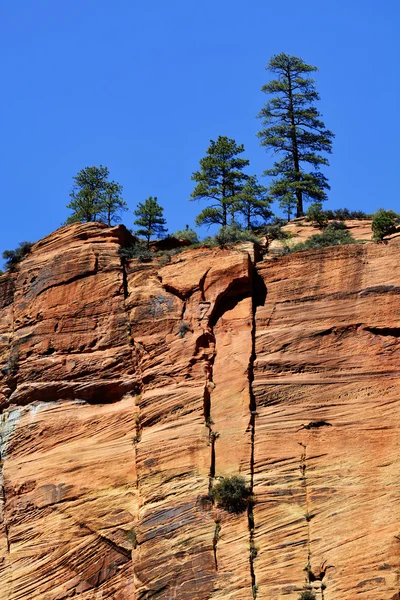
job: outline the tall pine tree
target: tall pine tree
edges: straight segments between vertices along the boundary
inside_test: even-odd
[[[134,221],[135,226],[136,225],[140,227],[135,231],[138,235],[142,236],[146,239],[147,247],[150,245],[150,238],[156,235],[161,236],[166,235],[167,231],[165,227],[166,221],[163,217],[163,208],[158,204],[157,197],[151,197],[146,199],[144,203],[138,203],[137,208],[133,213],[139,218]]]
[[[272,57],[266,69],[278,77],[262,87],[262,91],[271,96],[259,114],[264,127],[258,134],[263,146],[282,156],[281,160],[275,162],[273,167],[264,173],[274,178],[269,189],[269,194],[277,200],[294,195],[296,199],[297,206],[296,217],[304,214],[303,203],[304,199],[321,201],[326,199],[326,190],[330,189],[326,178],[319,170],[321,165],[329,165],[324,153],[331,153],[333,133],[326,129],[319,112],[314,104],[319,99],[314,80],[306,75],[317,70],[314,66],[308,65],[300,58],[282,53]]]
[[[242,172],[245,167],[249,165],[249,160],[238,157],[244,152],[244,145],[238,145],[233,139],[220,135],[216,141],[211,140],[206,156],[200,160],[200,170],[193,173],[192,178],[197,184],[191,195],[191,200],[207,199],[212,202],[211,206],[203,210],[196,218],[196,225],[202,225],[219,224],[224,227],[230,222],[234,223],[242,189],[248,176]]]

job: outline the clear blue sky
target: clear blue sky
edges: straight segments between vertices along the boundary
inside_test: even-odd
[[[69,214],[66,208],[73,177],[83,166],[104,164],[110,169],[111,177],[121,183],[130,209],[123,221],[132,228],[135,204],[153,194],[164,207],[170,232],[193,223],[194,217],[207,204],[187,201],[193,187],[191,175],[212,139],[224,134],[245,145],[251,172],[260,175],[273,161],[255,138],[260,122],[255,117],[266,99],[259,89],[269,79],[264,67],[271,56],[281,52],[296,55],[319,67],[316,77],[321,99],[319,104],[326,126],[336,134],[330,168],[326,169],[332,189],[326,206],[358,208],[370,212],[381,206],[399,209],[397,181],[400,131],[399,116],[400,9],[398,0],[272,1],[262,0],[79,0],[0,0],[2,75],[1,115],[2,229],[0,251],[14,247],[24,239],[35,241],[60,226]]]

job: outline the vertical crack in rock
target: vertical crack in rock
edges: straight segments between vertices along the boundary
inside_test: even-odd
[[[215,568],[217,572],[218,570],[217,547],[221,526],[220,521],[216,520],[218,521],[215,521],[215,528],[213,540],[213,548],[214,556]]]
[[[312,516],[310,510],[309,494],[307,476],[307,445],[299,441],[299,444],[303,450],[300,457],[300,462],[299,467],[301,475],[300,477],[302,486],[304,491],[305,509],[306,509],[305,516],[306,521],[307,525],[306,541],[307,555],[307,560],[305,570],[307,574],[309,580],[310,579],[309,575],[311,571],[311,528],[310,524]]]
[[[218,433],[214,431],[212,427],[213,423],[211,416],[211,394],[214,386],[213,379],[213,366],[216,353],[216,349],[215,345],[216,341],[213,329],[210,325],[207,338],[209,344],[213,349],[212,355],[208,356],[205,367],[206,380],[204,390],[204,400],[203,400],[205,424],[208,430],[210,451],[210,461],[209,478],[208,491],[211,492],[213,486],[213,482],[215,477],[216,465],[215,442],[218,437]],[[213,540],[213,552],[216,572],[218,569],[217,546],[221,529],[221,523],[216,519]]]
[[[123,281],[123,293],[125,301],[127,299],[129,294],[128,289],[128,281],[126,269],[126,262],[125,258],[121,257],[121,266]]]
[[[311,509],[311,503],[309,491],[308,476],[308,468],[307,445],[299,441],[299,444],[303,450],[300,457],[300,462],[299,466],[301,483],[304,491],[305,511],[306,529],[306,538],[307,560],[304,570],[306,574],[305,590],[312,590],[311,585],[314,583],[320,583],[320,589],[321,599],[324,600],[324,590],[326,586],[323,582],[328,567],[325,561],[321,564],[317,573],[313,571],[311,561],[312,556],[311,549],[311,521],[313,517]]]
[[[252,595],[255,600],[257,597],[257,586],[254,565],[254,561],[257,555],[257,550],[254,539],[254,502],[253,497],[254,487],[255,439],[256,417],[256,398],[253,391],[254,371],[254,363],[256,355],[255,348],[256,320],[256,310],[258,302],[257,286],[258,274],[255,269],[253,273],[252,306],[252,325],[251,329],[252,343],[252,348],[248,368],[249,392],[250,402],[249,404],[250,418],[249,426],[251,437],[250,468],[250,499],[248,505],[249,550],[249,560],[252,589]]]
[[[205,283],[206,278],[211,268],[211,267],[208,269],[207,269],[201,278],[199,282],[199,289],[201,294],[201,298],[203,302],[206,301],[204,289]]]
[[[127,300],[129,296],[128,275],[126,267],[126,259],[121,256],[122,283],[123,287],[124,305],[128,328],[128,333],[129,343],[132,349],[132,363],[138,375],[138,379],[140,387],[139,392],[135,399],[135,405],[137,409],[135,420],[135,433],[133,437],[133,459],[136,473],[138,473],[138,445],[142,436],[142,425],[140,411],[138,404],[144,387],[143,381],[141,360],[139,351],[132,334],[132,327],[128,311]],[[130,554],[130,558],[133,563],[133,553],[139,545],[135,529],[137,525],[138,514],[135,514],[134,520],[135,528],[130,533],[130,537],[132,544],[132,551]],[[138,505],[141,506],[140,496],[141,494],[140,489],[139,478],[137,475],[136,480],[136,490]]]

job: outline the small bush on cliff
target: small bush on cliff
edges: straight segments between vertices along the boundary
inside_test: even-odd
[[[186,228],[183,230],[179,230],[172,234],[173,236],[174,237],[180,240],[184,240],[189,242],[192,244],[198,243],[199,241],[197,233],[187,225],[186,224]]]
[[[14,250],[5,250],[2,255],[3,259],[5,259],[5,265],[7,269],[13,270],[16,266],[31,250],[33,243],[31,242],[25,241],[20,243],[18,247]]]
[[[328,225],[328,219],[325,211],[323,211],[321,202],[316,202],[311,204],[306,213],[307,220],[311,222],[314,226],[323,229]]]
[[[136,259],[142,262],[148,262],[152,261],[153,257],[152,253],[148,249],[144,244],[139,243],[135,243],[130,246],[120,248],[119,253],[121,257],[131,259]]]
[[[245,511],[249,503],[250,497],[251,495],[244,478],[240,476],[233,476],[231,477],[224,478],[220,481],[211,489],[210,494],[211,497],[216,504],[230,513],[240,513]]]
[[[315,595],[312,591],[308,590],[306,590],[301,593],[299,597],[299,600],[316,600],[316,596]]]
[[[374,215],[371,227],[373,232],[373,239],[376,241],[382,241],[385,236],[395,233],[400,222],[400,215],[392,210],[385,210],[381,209]]]
[[[274,240],[285,240],[289,237],[287,232],[283,231],[282,227],[288,224],[288,221],[284,219],[275,216],[268,224],[255,229],[255,233],[257,233],[260,237],[264,236],[267,238],[268,244]]]
[[[333,228],[328,226],[323,233],[313,235],[304,242],[295,245],[287,250],[289,252],[294,252],[311,249],[317,249],[329,246],[349,244],[355,243],[356,241],[346,228],[346,230]]]
[[[229,225],[231,226],[221,227],[215,237],[217,244],[221,247],[232,245],[237,243],[249,241],[255,243],[259,242],[259,239],[252,231],[244,229],[236,225]]]

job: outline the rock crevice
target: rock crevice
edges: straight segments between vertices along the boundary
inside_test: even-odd
[[[172,600],[266,600],[273,597],[295,599],[307,588],[323,600],[392,598],[399,592],[398,514],[398,429],[400,326],[397,304],[400,274],[396,243],[328,248],[255,263],[252,248],[185,250],[165,264],[158,258],[147,264],[121,258],[118,249],[130,239],[127,231],[91,223],[62,228],[37,244],[12,274],[0,276],[0,404],[1,408],[0,589],[6,591],[6,600],[52,600],[72,597],[84,600]],[[211,501],[210,490],[217,481],[233,475],[244,476],[252,499],[243,513],[230,513]]]

